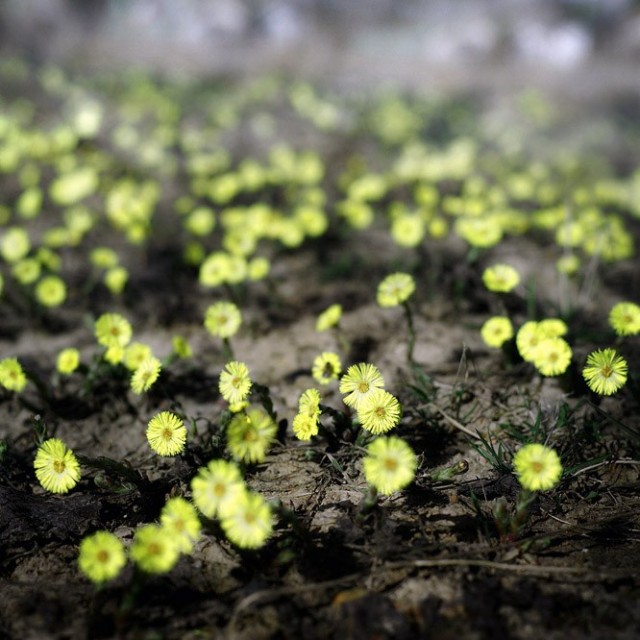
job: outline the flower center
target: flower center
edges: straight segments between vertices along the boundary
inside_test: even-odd
[[[109,558],[109,552],[104,549],[100,549],[96,555],[96,559],[101,563],[105,564],[108,562]]]
[[[613,371],[613,370],[609,365],[605,365],[601,368],[600,373],[602,377],[608,378],[612,375]]]
[[[358,391],[361,393],[365,393],[369,391],[369,383],[365,381],[361,381],[358,385]]]
[[[163,430],[162,434],[162,438],[166,441],[168,441],[172,439],[172,430],[167,427]]]
[[[374,411],[375,415],[379,418],[383,418],[386,416],[386,412],[385,408],[380,406],[381,407],[377,407]]]
[[[396,459],[392,458],[386,458],[384,461],[384,467],[386,471],[392,472],[396,471],[398,467],[398,462]]]
[[[162,551],[162,549],[161,545],[155,542],[153,542],[149,544],[148,549],[148,553],[151,555],[160,555]]]
[[[244,436],[244,440],[250,442],[254,442],[258,440],[258,435],[255,429],[250,429],[245,432]]]
[[[532,461],[531,464],[531,469],[537,474],[541,473],[543,471],[544,467],[543,463],[539,461]]]
[[[55,472],[59,474],[64,472],[65,470],[65,465],[64,461],[60,460],[55,460],[53,463],[53,468]]]
[[[223,497],[226,491],[225,485],[221,483],[216,483],[213,488],[213,492],[216,497]]]

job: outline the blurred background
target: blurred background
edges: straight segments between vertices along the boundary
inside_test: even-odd
[[[640,87],[640,0],[159,0],[0,0],[0,35],[3,53],[19,53],[35,63],[53,61],[67,66],[95,68],[132,66],[175,73],[219,73],[248,74],[277,70],[349,84],[391,83],[403,86],[451,88],[545,86],[582,97],[607,91],[637,91]]]

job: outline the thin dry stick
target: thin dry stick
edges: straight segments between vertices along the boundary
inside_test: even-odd
[[[640,465],[640,461],[636,460],[622,459],[617,460],[601,462],[578,470],[572,474],[573,477],[592,470],[605,466],[617,464],[624,465]]]
[[[480,435],[471,431],[459,422],[450,416],[438,406],[430,402],[428,406],[432,407],[442,415],[448,423],[460,430],[474,439],[481,440]]]

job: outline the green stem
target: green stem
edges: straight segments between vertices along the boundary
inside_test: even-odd
[[[223,338],[223,355],[226,362],[234,360],[234,356],[232,347],[229,338]]]
[[[403,302],[403,306],[408,327],[407,356],[407,360],[409,364],[413,364],[413,353],[416,339],[415,332],[413,317],[410,305],[409,305],[407,301]]]

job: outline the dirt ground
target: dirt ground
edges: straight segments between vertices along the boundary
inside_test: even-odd
[[[577,366],[570,381],[540,378],[530,366],[484,346],[478,329],[490,313],[491,301],[461,239],[427,240],[421,251],[400,250],[380,225],[357,233],[342,233],[338,223],[324,236],[295,249],[269,248],[273,269],[268,279],[234,291],[246,320],[234,346],[235,357],[248,363],[254,380],[268,387],[281,425],[278,442],[264,463],[247,467],[248,485],[284,506],[269,544],[256,552],[240,551],[226,540],[215,522],[208,522],[194,552],[166,576],[142,578],[130,565],[115,581],[98,590],[77,570],[78,543],[96,529],[109,529],[128,544],[139,524],[155,521],[168,496],[189,494],[189,483],[199,467],[225,451],[219,421],[225,406],[216,385],[224,360],[221,344],[202,327],[204,308],[226,292],[206,290],[197,283],[197,270],[182,261],[180,240],[171,227],[171,203],[184,185],[177,179],[167,183],[147,246],[133,248],[109,229],[91,242],[117,245],[131,278],[122,296],[111,296],[103,286],[82,287],[89,277],[85,247],[64,250],[70,297],[60,309],[45,310],[32,304],[7,277],[0,305],[0,355],[17,357],[30,374],[44,382],[46,394],[31,383],[21,395],[0,392],[0,440],[7,445],[0,466],[0,637],[28,639],[48,638],[218,638],[256,640],[264,638],[430,639],[467,638],[637,638],[640,631],[640,495],[637,465],[613,462],[638,460],[638,397],[627,391],[599,402],[580,384]],[[309,373],[312,359],[322,350],[340,351],[344,363],[375,362],[405,411],[397,433],[411,443],[421,460],[414,484],[364,510],[365,485],[358,449],[350,442],[321,437],[311,443],[296,442],[290,427],[300,392],[315,384]],[[600,266],[586,287],[556,276],[554,246],[534,236],[508,238],[479,262],[507,261],[538,282],[533,304],[542,316],[571,301],[575,359],[579,364],[601,337],[608,309],[621,298],[638,301],[640,264],[637,258]],[[132,321],[135,339],[149,344],[161,358],[170,354],[172,334],[181,333],[190,341],[195,357],[170,364],[147,395],[132,395],[126,375],[108,377],[84,395],[82,375],[56,381],[53,362],[62,347],[77,346],[86,362],[97,352],[90,321],[105,311],[120,312]],[[538,419],[574,467],[555,491],[539,494],[526,527],[516,536],[499,535],[491,513],[501,499],[514,505],[519,487],[512,473],[496,469],[474,448],[478,441],[461,430],[461,425],[512,452],[516,445],[508,426],[526,432]],[[66,496],[47,495],[33,476],[34,429],[39,423],[81,455],[124,462],[134,477],[85,464],[80,484]],[[392,270],[411,270],[417,279],[415,368],[405,364],[406,329],[401,311],[376,306],[375,284]],[[173,407],[197,422],[186,453],[173,459],[152,454],[144,433],[151,415]],[[334,201],[332,163],[342,168],[351,150],[370,151],[366,131],[341,142],[339,134],[296,137],[301,123],[289,122],[288,139],[303,139],[303,148],[317,148],[327,161],[330,203]],[[552,136],[530,142],[547,158],[553,145],[594,147],[588,136],[613,118],[614,102],[602,101],[575,122],[569,114],[561,143]],[[477,130],[512,123],[512,109],[481,95],[472,119]],[[630,157],[637,128],[599,146],[623,176],[640,156]],[[316,314],[337,301],[343,305],[342,336],[314,331]],[[447,481],[433,481],[432,470],[466,461],[469,470]],[[225,142],[238,158],[246,152],[247,132],[240,127]],[[507,301],[521,321],[530,300],[524,290]],[[343,410],[336,384],[323,391],[323,404]],[[631,370],[638,372],[638,337],[627,342]],[[17,191],[10,177],[1,176],[7,203]],[[122,171],[141,171],[124,157]],[[637,219],[628,223],[638,241]],[[620,106],[616,122],[628,123]]]

